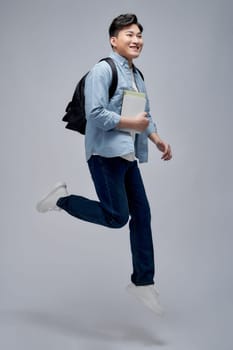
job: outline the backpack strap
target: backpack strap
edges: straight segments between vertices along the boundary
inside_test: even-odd
[[[106,58],[102,58],[99,62],[104,61],[106,61],[110,66],[112,70],[112,80],[111,84],[109,88],[109,101],[112,98],[116,90],[118,82],[118,76],[116,66],[112,58],[110,57],[104,57]]]
[[[112,98],[116,90],[118,82],[118,76],[116,66],[113,59],[110,57],[106,57],[99,60],[99,62],[104,61],[106,61],[110,66],[112,70],[112,80],[111,84],[109,88],[109,100]],[[144,79],[144,77],[142,72],[134,65],[133,66],[134,71],[138,71],[142,79],[143,81]]]
[[[144,79],[144,77],[142,72],[134,65],[133,66],[133,70],[138,72],[140,75],[142,79],[143,81]]]
[[[144,79],[144,77],[142,72],[137,68],[136,69],[139,73],[142,79],[143,81]]]

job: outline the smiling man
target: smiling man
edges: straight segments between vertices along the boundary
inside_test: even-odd
[[[143,78],[132,62],[139,56],[143,47],[143,40],[142,36],[143,28],[134,14],[125,14],[117,17],[112,22],[109,29],[109,36],[112,49],[110,56],[114,62],[117,70],[118,84],[114,96],[109,101],[109,89],[112,79],[112,70],[106,61],[99,62],[90,70],[85,83],[85,107],[87,121],[85,139],[86,158],[99,201],[92,200],[76,195],[68,195],[66,183],[58,183],[50,193],[37,204],[38,211],[43,212],[54,209],[62,209],[79,219],[111,228],[121,228],[129,222],[129,227],[133,269],[131,277],[131,282],[127,288],[130,293],[134,295],[155,313],[161,314],[162,310],[158,297],[157,289],[154,284],[154,254],[152,237],[150,208],[137,162],[148,162],[148,137],[162,153],[162,159],[166,161],[172,158],[170,145],[163,141],[158,135],[155,124],[150,114],[149,103]],[[135,115],[121,115],[124,91],[133,91],[142,93],[145,98],[145,109]]]

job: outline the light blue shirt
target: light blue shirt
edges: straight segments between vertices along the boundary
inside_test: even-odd
[[[106,157],[110,157],[123,156],[131,153],[135,151],[136,156],[140,162],[148,162],[148,135],[154,132],[157,132],[157,128],[150,115],[149,103],[144,82],[137,70],[134,71],[134,76],[138,91],[146,93],[146,105],[145,110],[150,121],[149,125],[145,131],[136,135],[135,142],[133,140],[130,133],[121,131],[116,127],[120,120],[123,97],[124,90],[133,90],[132,81],[132,73],[126,59],[113,51],[110,56],[115,62],[118,74],[118,84],[114,96],[109,100],[109,89],[112,79],[112,70],[108,63],[104,61],[97,63],[91,70],[87,76],[85,83],[85,107],[87,123],[86,126],[85,143],[86,157],[87,161],[94,153]]]

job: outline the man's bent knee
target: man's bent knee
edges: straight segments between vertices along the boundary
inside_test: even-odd
[[[112,228],[121,228],[127,224],[129,219],[129,215],[124,215],[126,216],[119,216],[111,217],[110,221],[109,223]]]

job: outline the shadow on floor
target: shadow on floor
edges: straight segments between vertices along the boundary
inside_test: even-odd
[[[58,314],[33,310],[6,310],[0,313],[0,322],[2,323],[7,322],[8,324],[18,323],[27,324],[31,327],[45,328],[63,335],[79,338],[96,340],[104,342],[118,342],[143,344],[145,346],[163,346],[167,344],[157,335],[149,329],[148,330],[138,322],[131,322],[123,320],[121,321],[107,320],[99,322],[93,322],[90,317],[90,322],[86,322],[88,317],[83,320],[83,317],[78,318],[78,315],[74,317],[73,315],[61,314],[63,313]]]

